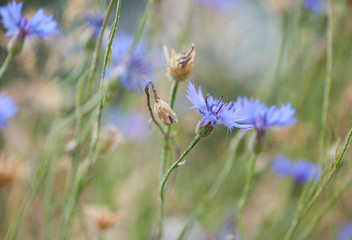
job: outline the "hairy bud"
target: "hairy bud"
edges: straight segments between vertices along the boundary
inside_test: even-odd
[[[154,111],[162,122],[162,123],[166,125],[170,125],[178,121],[176,113],[174,112],[166,102],[160,99],[157,99],[154,105]]]
[[[196,130],[197,137],[198,136],[202,138],[208,137],[213,131],[214,128],[213,127],[210,121],[208,124],[207,124],[203,126],[203,125],[200,121],[197,125]]]
[[[167,61],[167,73],[170,78],[171,79],[177,82],[180,82],[186,80],[191,73],[193,69],[194,64],[194,60],[196,53],[194,44],[192,44],[191,49],[186,53],[181,54],[177,53],[172,49],[171,52],[171,56],[167,47],[165,45],[164,47],[164,51],[165,57]]]

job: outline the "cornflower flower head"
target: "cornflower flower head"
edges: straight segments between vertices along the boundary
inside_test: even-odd
[[[324,13],[326,10],[326,0],[304,0],[303,3],[304,8],[305,8],[310,11],[314,13]]]
[[[5,35],[6,37],[17,35],[22,35],[30,37],[36,36],[43,40],[48,36],[54,34],[58,32],[57,25],[57,21],[53,20],[53,16],[44,13],[42,8],[35,13],[29,21],[27,17],[23,17],[21,12],[23,4],[22,2],[18,3],[14,0],[1,8],[0,6],[0,13],[2,20],[3,25],[7,31]]]
[[[129,34],[125,33],[117,33],[112,45],[111,63],[107,71],[110,78],[117,78],[125,89],[141,93],[143,88],[146,83],[145,77],[151,73],[151,69],[146,59],[147,52],[145,42],[141,41],[132,49],[130,49],[133,42],[133,36]]]
[[[290,103],[286,104],[281,104],[279,108],[275,106],[267,107],[265,103],[261,103],[258,99],[252,99],[254,98],[249,99],[245,97],[238,97],[236,103],[241,109],[248,117],[245,123],[253,124],[257,134],[257,137],[261,139],[269,128],[274,126],[285,127],[293,124],[297,122],[297,120],[294,116],[295,112],[292,108]]]
[[[352,222],[350,221],[351,222],[347,222],[340,226],[337,232],[337,238],[335,239],[340,240],[350,240],[352,236]]]
[[[312,179],[315,182],[319,179],[321,171],[317,163],[313,163],[305,159],[299,159],[295,161],[294,162],[285,157],[281,156],[276,156],[272,161],[271,166],[275,173],[280,176],[285,177],[291,178],[296,182],[294,183],[303,184],[307,182]]]
[[[2,93],[1,95],[0,93],[0,128],[5,128],[7,124],[8,119],[12,118],[17,112],[18,110],[17,106],[14,103],[13,99],[9,97]]]
[[[202,5],[208,6],[208,7],[220,10],[226,11],[230,11],[237,7],[241,1],[242,0],[195,0],[196,3]]]
[[[207,94],[204,98],[203,96],[200,85],[197,92],[194,85],[190,81],[188,84],[187,96],[188,100],[194,105],[190,108],[197,108],[197,112],[204,117],[200,120],[200,126],[207,126],[213,129],[217,124],[221,124],[226,126],[230,132],[231,132],[234,127],[244,129],[249,129],[253,128],[253,124],[242,124],[248,117],[238,108],[234,102],[228,102],[226,103],[222,102],[222,97],[218,100],[213,98],[212,94]]]

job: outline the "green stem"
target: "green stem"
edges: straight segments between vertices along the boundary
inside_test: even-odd
[[[238,148],[240,144],[244,137],[244,132],[241,131],[234,137],[230,145],[230,149],[229,150],[230,154],[223,168],[217,177],[214,183],[208,192],[203,201],[199,203],[195,210],[189,218],[182,230],[177,239],[182,240],[190,226],[193,224],[195,219],[203,215],[204,210],[208,208],[208,204],[212,201],[230,173],[234,165],[238,159],[236,156]]]
[[[166,134],[163,141],[163,145],[161,157],[160,172],[160,180],[161,180],[165,173],[166,168],[166,164],[168,156],[169,146],[169,138],[171,131],[171,125],[169,126],[167,126],[165,131],[166,133]],[[173,81],[171,88],[170,94],[170,98],[169,102],[171,109],[173,109],[176,95],[178,84],[177,82]]]
[[[237,211],[238,209],[237,216],[237,223],[239,231],[240,237],[240,239],[244,239],[243,230],[242,215],[245,203],[246,203],[254,178],[255,174],[255,165],[257,156],[254,154],[252,154],[252,155],[249,162],[248,171],[247,173],[245,185],[238,204]]]
[[[326,162],[325,145],[325,138],[327,121],[329,104],[330,91],[331,87],[332,77],[332,49],[333,27],[333,21],[332,17],[333,13],[332,0],[328,0],[328,12],[327,35],[327,53],[326,70],[326,74],[324,90],[324,94],[322,110],[322,114],[320,138],[320,149],[321,167],[325,167]]]
[[[164,200],[165,190],[165,186],[168,179],[170,175],[175,169],[179,167],[181,162],[184,158],[192,149],[198,142],[200,140],[200,136],[196,136],[188,147],[178,159],[178,160],[173,163],[166,173],[162,180],[160,184],[159,199],[160,203],[159,214],[159,231],[157,237],[158,240],[162,239],[163,231],[164,210],[165,201]]]
[[[94,53],[93,54],[92,61],[89,73],[88,82],[87,93],[86,98],[90,97],[93,82],[95,75],[97,69],[98,63],[99,54],[105,29],[109,18],[109,16],[113,8],[114,4],[116,0],[110,0],[110,2],[108,6],[107,12],[104,19],[103,23],[101,27],[99,35],[98,40],[95,45]]]
[[[3,64],[0,69],[0,80],[7,69],[9,65],[13,58],[13,54],[9,53],[8,54]]]
[[[77,123],[76,127],[77,135],[76,139],[77,141],[77,145],[75,150],[73,154],[71,173],[68,184],[68,188],[62,217],[60,233],[59,240],[65,240],[69,238],[74,218],[76,201],[77,201],[78,190],[80,185],[79,178],[76,177],[78,168],[78,164],[80,153],[81,138],[80,133],[82,124],[81,119],[82,115],[80,111],[80,108],[82,96],[82,90],[83,84],[79,84],[77,96],[77,104],[76,108],[77,112]],[[116,32],[121,3],[121,0],[118,1],[118,2],[114,24],[112,26],[109,35],[109,40],[107,49],[105,54],[102,75],[100,83],[100,100],[98,118],[98,136],[100,129],[100,120],[102,112],[104,100],[103,87],[104,73],[107,65],[110,59],[111,48],[112,42]],[[99,137],[97,137],[92,149],[96,150],[98,144],[97,144]],[[110,15],[111,9],[109,8],[106,14],[105,20]],[[109,7],[114,5],[115,0],[111,0]]]

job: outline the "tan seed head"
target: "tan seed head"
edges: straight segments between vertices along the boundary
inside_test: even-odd
[[[186,80],[191,73],[193,69],[194,64],[194,60],[196,53],[194,44],[192,42],[192,45],[190,49],[187,53],[184,52],[183,54],[177,53],[172,49],[171,52],[171,56],[167,47],[165,45],[164,48],[164,52],[167,63],[167,73],[169,77],[173,80],[177,82],[180,82]]]
[[[157,115],[163,124],[168,125],[170,125],[178,121],[176,113],[174,112],[166,102],[160,99],[157,99],[154,105],[154,110]]]

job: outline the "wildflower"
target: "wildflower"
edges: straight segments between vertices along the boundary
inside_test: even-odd
[[[0,189],[8,185],[20,177],[21,173],[21,163],[18,161],[14,159],[10,159],[3,155],[0,155]]]
[[[87,211],[91,221],[98,230],[103,231],[108,229],[114,226],[120,218],[120,214],[116,213],[118,212],[113,212],[108,209],[104,207],[98,206],[94,206],[96,207],[89,207]]]
[[[181,54],[177,53],[172,49],[171,52],[171,57],[169,51],[165,45],[164,47],[164,51],[165,57],[167,61],[167,68],[168,72],[167,73],[170,79],[175,80],[173,81],[180,82],[186,80],[191,73],[193,69],[194,63],[194,59],[196,54],[194,45],[192,42],[192,46],[190,50],[186,53]]]
[[[156,99],[154,106],[154,110],[157,115],[162,122],[166,125],[170,125],[178,121],[176,113],[173,111],[167,103],[159,98],[160,99]]]
[[[196,3],[210,7],[213,9],[216,9],[226,11],[230,11],[237,7],[241,1],[242,0],[195,0]]]
[[[275,105],[268,108],[265,103],[262,103],[258,100],[253,98],[249,99],[245,97],[238,97],[236,103],[237,106],[241,108],[241,110],[245,113],[248,118],[245,122],[253,125],[257,133],[258,138],[262,138],[267,130],[271,127],[275,126],[284,127],[291,125],[297,122],[297,119],[294,117],[295,111],[291,106],[291,104],[289,103],[285,105],[283,103],[278,109]]]
[[[337,240],[350,240],[352,236],[352,223],[351,221],[346,223],[345,223],[341,226],[340,227],[338,230],[337,235]]]
[[[245,121],[247,117],[237,107],[234,102],[228,102],[226,103],[222,102],[222,97],[218,100],[213,98],[212,94],[207,94],[204,98],[203,96],[200,85],[197,93],[194,85],[190,81],[188,84],[187,96],[188,100],[194,105],[190,108],[197,108],[197,112],[204,117],[200,120],[200,126],[204,127],[213,128],[218,124],[225,125],[230,132],[235,127],[243,129],[248,129],[253,128],[253,124],[240,124]]]
[[[291,178],[297,183],[298,183],[302,184],[307,182],[313,178],[314,182],[318,180],[320,176],[320,169],[319,169],[317,164],[309,161],[305,159],[299,159],[293,162],[286,158],[282,156],[276,156],[272,161],[271,165],[275,173],[283,177],[287,177]]]
[[[305,8],[310,11],[316,13],[322,13],[326,11],[326,0],[304,0],[303,3],[304,8]]]
[[[116,78],[120,81],[121,85],[125,88],[136,92],[141,93],[144,86],[146,82],[145,80],[145,76],[149,75],[151,71],[150,67],[147,63],[146,58],[146,49],[144,41],[138,43],[132,50],[130,48],[133,42],[133,36],[126,33],[118,33],[112,44],[111,63],[107,71],[109,78]]]
[[[17,111],[18,111],[17,107],[14,103],[13,99],[9,97],[2,93],[1,95],[0,93],[0,128],[5,128],[7,124],[8,119],[12,118]]]
[[[7,31],[5,35],[6,37],[14,36],[10,43],[8,47],[9,52],[16,54],[20,52],[22,48],[25,37],[31,37],[36,36],[42,40],[43,40],[48,36],[54,34],[58,32],[57,27],[57,22],[54,20],[52,15],[44,14],[42,8],[35,13],[29,21],[27,17],[23,17],[21,11],[23,4],[22,2],[18,3],[14,0],[6,5],[0,8],[1,22],[2,20],[3,25]]]

